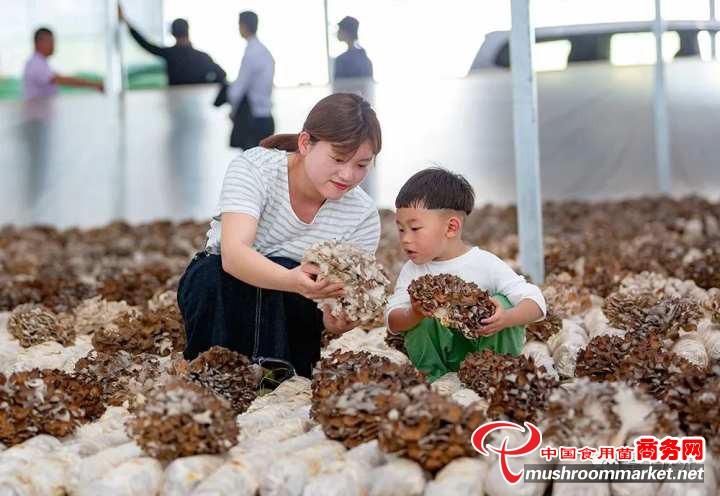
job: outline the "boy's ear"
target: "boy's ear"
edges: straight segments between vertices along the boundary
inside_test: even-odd
[[[449,238],[455,237],[459,235],[461,231],[462,223],[461,219],[457,215],[453,215],[449,217],[447,222],[446,233]]]

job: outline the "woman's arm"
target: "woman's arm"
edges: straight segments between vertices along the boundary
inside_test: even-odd
[[[251,247],[255,239],[257,227],[257,220],[250,215],[241,213],[223,213],[221,224],[221,254],[223,270],[234,277],[256,287],[267,289],[298,293],[310,299],[315,299],[342,296],[342,284],[330,282],[326,280],[314,280],[312,276],[318,273],[317,267],[309,264],[304,264],[294,269],[287,269],[271,261]]]

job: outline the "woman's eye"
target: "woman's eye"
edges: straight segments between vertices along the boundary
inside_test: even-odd
[[[342,159],[333,157],[333,161],[334,160],[336,164],[342,164],[344,161]]]
[[[367,168],[369,165],[370,164],[360,163],[358,164],[357,165],[361,168]]]
[[[413,231],[417,231],[421,229],[421,227],[414,227],[410,229]]]

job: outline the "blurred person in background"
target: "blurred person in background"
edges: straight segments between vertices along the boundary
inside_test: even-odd
[[[28,100],[36,98],[52,96],[56,94],[59,86],[90,88],[103,92],[103,82],[81,78],[61,75],[54,71],[50,66],[47,59],[52,56],[55,50],[54,33],[46,27],[41,27],[34,32],[34,52],[25,65],[22,80],[23,99]]]
[[[226,79],[226,73],[208,54],[193,47],[189,35],[189,23],[184,19],[175,19],[171,25],[171,33],[177,42],[172,46],[166,47],[152,44],[128,22],[121,8],[117,8],[119,19],[127,24],[131,35],[138,44],[146,51],[165,60],[168,84],[172,86],[177,85],[214,83],[224,83]]]
[[[373,66],[364,49],[359,46],[358,39],[359,21],[353,17],[347,16],[338,23],[338,30],[337,34],[338,40],[347,44],[348,49],[336,58],[334,66],[334,79],[361,78],[373,79]]]
[[[241,37],[247,41],[237,79],[228,86],[226,96],[227,100],[232,106],[231,118],[233,122],[233,126],[230,142],[231,147],[241,148],[245,150],[258,146],[261,140],[273,134],[275,129],[274,121],[272,115],[272,96],[275,62],[269,50],[257,37],[258,21],[258,15],[251,11],[244,11],[239,14],[239,29]]]

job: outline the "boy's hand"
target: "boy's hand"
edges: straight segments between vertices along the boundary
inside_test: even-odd
[[[425,310],[421,303],[417,300],[411,298],[411,307],[414,312],[419,316],[426,318],[434,318],[432,312]]]
[[[323,323],[325,327],[330,333],[338,335],[346,332],[355,328],[359,325],[359,321],[350,321],[343,315],[336,317],[332,314],[329,305],[324,305],[322,309],[323,315]]]
[[[495,306],[495,311],[491,317],[481,320],[482,326],[478,331],[481,336],[489,336],[498,332],[507,327],[509,327],[514,324],[509,322],[509,316],[508,311],[505,310],[500,301],[495,298],[491,298],[491,300]]]

